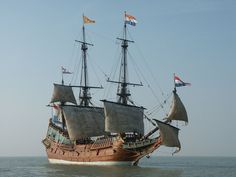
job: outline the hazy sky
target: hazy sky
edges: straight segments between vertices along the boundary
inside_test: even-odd
[[[124,10],[138,19],[137,27],[128,26],[130,35],[136,44],[130,44],[129,50],[133,60],[129,60],[129,65],[137,64],[159,99],[163,101],[159,87],[164,91],[164,98],[173,89],[173,73],[178,74],[183,80],[193,83],[191,87],[179,88],[178,92],[187,109],[189,117],[189,125],[185,127],[181,126],[180,138],[182,145],[182,151],[177,155],[226,156],[236,156],[236,111],[235,107],[236,75],[236,1],[232,0],[140,0],[91,0],[0,0],[0,63],[1,89],[0,96],[1,100],[0,133],[0,156],[40,156],[45,155],[44,145],[40,142],[46,135],[48,120],[51,115],[51,110],[46,106],[50,100],[54,82],[61,82],[60,68],[62,65],[73,71],[76,56],[80,54],[80,47],[75,46],[74,39],[81,39],[82,13],[95,20],[95,24],[87,25],[88,41],[95,45],[89,49],[89,66],[92,71],[90,81],[91,85],[102,84],[107,87],[103,72],[109,74],[119,57],[118,47],[119,43],[115,40],[122,32]],[[158,101],[149,93],[151,89],[132,88],[133,100],[147,108],[158,105]],[[101,104],[98,99],[110,98],[102,90],[92,92],[95,103]],[[162,147],[155,155],[170,155],[171,149]],[[98,75],[101,81],[99,83],[94,75]],[[130,69],[130,78],[134,78],[131,73],[135,70]],[[64,80],[69,81],[69,75]],[[129,79],[134,82],[140,79],[135,80]]]

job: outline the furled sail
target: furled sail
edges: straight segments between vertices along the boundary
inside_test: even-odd
[[[75,140],[88,137],[103,135],[105,131],[104,130],[104,112],[102,108],[92,107],[88,107],[68,106],[64,106],[63,108],[63,112],[65,116],[65,119],[69,136],[71,140]]]
[[[69,102],[75,104],[76,104],[76,102],[73,92],[72,88],[73,87],[64,85],[56,84],[54,82],[54,88],[53,95],[51,101],[51,103],[58,102],[64,102],[62,103]]]
[[[118,103],[106,101],[104,100],[105,121],[105,131],[116,133],[127,132],[135,132],[139,133],[143,135],[144,133],[143,113],[144,108],[140,107],[133,106],[127,105],[123,105]]]
[[[178,147],[180,149],[181,146],[179,141],[178,136],[179,129],[175,127],[168,124],[162,122],[155,119],[154,119],[158,125],[159,129],[160,129],[160,133],[162,144],[169,147]]]
[[[188,118],[186,110],[181,100],[176,92],[174,90],[173,95],[173,99],[170,112],[169,113],[166,119],[169,121],[172,120],[178,120],[188,122]]]

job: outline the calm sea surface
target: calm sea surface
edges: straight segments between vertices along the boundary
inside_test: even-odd
[[[45,157],[0,157],[0,177],[236,177],[236,157],[168,157],[152,157],[149,159],[143,159],[140,163],[138,167],[121,167],[109,166],[105,167],[87,166],[65,165],[50,165]]]

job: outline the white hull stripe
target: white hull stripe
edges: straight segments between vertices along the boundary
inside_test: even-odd
[[[112,165],[125,166],[129,166],[133,165],[134,162],[132,161],[102,161],[88,162],[84,162],[70,161],[58,159],[48,159],[51,164],[62,164],[71,165],[69,164],[76,165],[102,165],[100,166],[108,165]]]

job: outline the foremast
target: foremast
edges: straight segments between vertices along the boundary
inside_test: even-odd
[[[70,139],[71,140],[75,142],[80,139],[87,138],[94,136],[98,136],[104,134],[104,117],[103,108],[97,107],[94,106],[91,101],[90,89],[93,88],[103,88],[101,87],[103,86],[99,87],[90,86],[88,82],[88,75],[87,54],[88,46],[92,46],[94,45],[86,42],[85,24],[91,23],[95,23],[95,21],[91,20],[87,17],[83,15],[82,37],[82,41],[76,40],[75,41],[80,43],[81,44],[82,58],[80,85],[71,87],[78,87],[80,88],[79,97],[79,102],[77,106],[68,106],[64,107],[63,111],[64,111],[68,132]]]
[[[89,90],[92,88],[101,88],[103,87],[99,87],[89,86],[88,83],[88,73],[87,58],[87,54],[88,46],[93,46],[93,44],[89,43],[86,42],[85,25],[87,23],[93,23],[96,21],[88,21],[89,19],[83,15],[83,25],[82,30],[83,36],[82,41],[76,40],[74,41],[81,43],[82,59],[82,67],[81,76],[80,85],[78,86],[73,86],[76,87],[80,87],[80,91],[79,100],[80,98],[79,104],[80,106],[84,106],[87,107],[91,105],[91,96]]]
[[[92,88],[103,88],[101,87],[97,87],[89,86],[88,81],[87,53],[88,47],[94,45],[86,42],[85,28],[84,24],[89,23],[93,23],[96,21],[91,20],[84,16],[83,17],[83,21],[84,21],[82,29],[83,35],[81,41],[75,40],[77,42],[81,43],[81,49],[82,53],[81,54],[82,64],[80,72],[81,72],[80,85],[64,85],[64,83],[60,84],[54,84],[54,90],[52,99],[51,103],[59,102],[60,108],[60,117],[62,118],[63,130],[66,127],[70,140],[74,142],[79,139],[84,138],[101,135],[104,134],[104,117],[103,108],[95,107],[91,102],[91,97],[89,91]],[[72,88],[76,87],[80,88],[79,97],[79,103],[77,104]],[[67,74],[71,73],[64,68],[61,69],[63,73]]]

